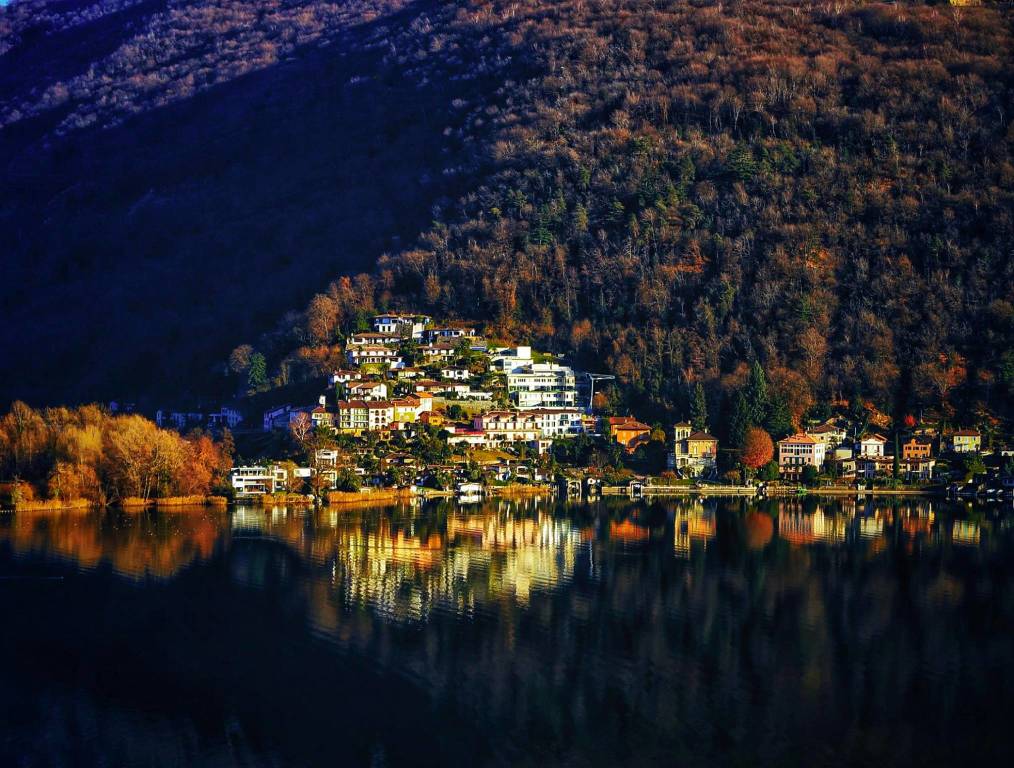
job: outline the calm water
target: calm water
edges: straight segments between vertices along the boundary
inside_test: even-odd
[[[0,766],[799,765],[1009,765],[1014,763],[1014,534],[1012,510],[905,499],[901,501],[791,501],[758,505],[740,500],[581,504],[510,502],[461,507],[448,504],[315,514],[286,509],[143,514],[0,515]]]

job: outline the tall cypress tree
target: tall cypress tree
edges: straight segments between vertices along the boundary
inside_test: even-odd
[[[741,391],[736,397],[729,423],[729,438],[731,445],[737,447],[742,445],[745,437],[746,432],[753,422],[751,418],[751,410],[746,397]]]
[[[695,388],[690,410],[691,418],[691,422],[695,430],[703,431],[707,429],[708,421],[708,413],[707,402],[703,386],[701,382],[697,382]]]
[[[790,434],[793,430],[792,416],[786,399],[781,395],[776,393],[770,397],[764,426],[774,439],[779,439]]]
[[[760,425],[765,423],[769,404],[769,398],[765,373],[759,361],[755,360],[751,367],[746,387],[746,399],[750,414],[751,423]]]

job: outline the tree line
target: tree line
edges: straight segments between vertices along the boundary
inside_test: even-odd
[[[15,402],[8,413],[0,419],[0,479],[12,483],[12,495],[17,494],[21,500],[48,499],[63,501],[85,500],[98,504],[114,503],[130,498],[150,499],[173,496],[208,496],[227,485],[227,474],[232,464],[232,442],[228,432],[219,442],[199,431],[183,436],[172,430],[161,429],[148,419],[136,414],[114,415],[96,405],[36,410],[21,402]]]

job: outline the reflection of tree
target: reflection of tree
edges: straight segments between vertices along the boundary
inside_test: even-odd
[[[7,539],[18,554],[69,561],[85,570],[107,565],[117,574],[137,579],[149,577],[166,578],[176,575],[181,569],[211,557],[227,523],[225,514],[202,509],[169,513],[160,512],[131,515],[115,513],[38,513],[14,516],[7,527],[0,527],[0,540]]]

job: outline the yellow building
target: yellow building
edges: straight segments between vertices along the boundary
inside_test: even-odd
[[[978,452],[981,448],[981,435],[978,431],[970,429],[963,429],[955,432],[951,437],[951,447],[954,453],[961,453]]]

